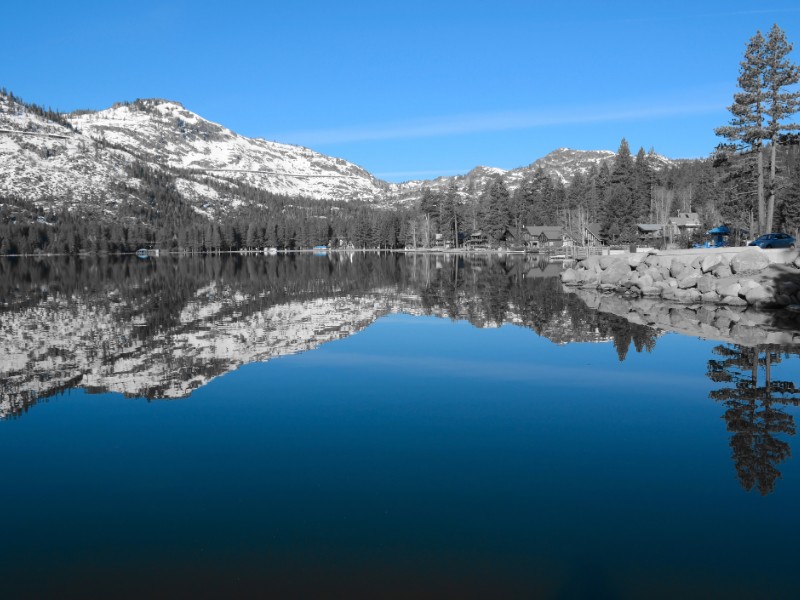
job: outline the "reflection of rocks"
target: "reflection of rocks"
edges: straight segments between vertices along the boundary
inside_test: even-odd
[[[688,335],[749,346],[766,344],[785,345],[800,343],[800,320],[787,311],[760,311],[740,306],[719,306],[697,302],[686,305],[678,305],[655,299],[626,298],[615,294],[603,294],[594,290],[576,289],[572,291],[591,308],[625,318],[630,322]]]

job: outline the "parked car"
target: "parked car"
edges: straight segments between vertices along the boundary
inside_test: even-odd
[[[765,249],[770,248],[795,248],[796,239],[791,235],[783,233],[768,233],[760,236],[748,244],[750,246],[758,246]]]

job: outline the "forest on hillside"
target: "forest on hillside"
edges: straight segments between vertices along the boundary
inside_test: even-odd
[[[511,191],[499,175],[480,188],[452,184],[445,192],[424,188],[420,199],[411,205],[389,206],[376,202],[337,202],[276,195],[243,183],[206,180],[202,183],[244,202],[223,215],[210,216],[197,211],[181,196],[175,180],[187,173],[134,161],[127,169],[138,185],[124,188],[127,197],[139,200],[118,206],[113,214],[49,209],[53,199],[26,200],[14,197],[0,197],[0,254],[132,252],[139,248],[195,253],[262,249],[268,247],[291,250],[317,246],[387,249],[441,245],[458,247],[467,236],[479,232],[491,247],[505,244],[510,237],[519,240],[523,226],[554,225],[568,232],[581,232],[588,224],[598,223],[604,244],[627,244],[641,241],[640,224],[664,224],[678,212],[698,213],[702,231],[723,224],[752,236],[774,230],[797,234],[800,229],[800,138],[794,118],[800,108],[800,69],[791,60],[792,47],[777,24],[764,37],[759,31],[748,41],[727,123],[714,130],[724,140],[704,159],[679,161],[662,169],[642,147],[634,156],[623,138],[613,160],[600,162],[565,183],[538,169]],[[55,122],[69,125],[60,113],[25,102],[26,109]],[[681,239],[677,243],[686,244],[699,240]]]

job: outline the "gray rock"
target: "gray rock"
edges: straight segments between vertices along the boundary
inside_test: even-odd
[[[648,274],[646,273],[639,276],[637,284],[638,285],[643,288],[646,287],[651,287],[654,283],[654,279]]]
[[[792,299],[790,295],[784,294],[778,294],[775,299],[778,305],[785,306],[792,304]]]
[[[739,282],[741,287],[739,292],[739,296],[745,297],[748,292],[753,289],[761,286],[760,284],[750,279],[744,279]]]
[[[644,263],[650,267],[660,267],[660,261],[658,256],[654,254],[648,254],[644,261]]]
[[[697,286],[698,282],[701,278],[700,272],[693,269],[684,271],[678,282],[678,289],[684,289],[693,288]]]
[[[590,256],[578,263],[586,269],[592,269],[599,268],[600,264],[600,257],[596,256]]]
[[[722,299],[722,304],[730,306],[747,306],[747,301],[741,297],[735,296],[727,296]]]
[[[721,285],[719,281],[716,287],[717,292],[720,296],[727,297],[738,297],[741,290],[741,286],[738,281],[734,281]]]
[[[629,266],[633,269],[637,268],[643,261],[645,257],[643,254],[633,254],[628,257],[628,262]]]
[[[659,269],[654,267],[648,267],[644,273],[650,277],[654,282],[658,281],[662,281],[664,278]]]
[[[614,291],[618,288],[615,284],[607,283],[602,283],[599,285],[599,289],[603,292],[610,292]]]
[[[759,272],[769,265],[769,260],[762,250],[754,248],[749,248],[746,250],[736,255],[731,262],[731,266],[732,272],[736,274],[747,273],[752,273]]]
[[[717,279],[710,275],[704,275],[698,279],[696,286],[699,291],[704,294],[708,292],[715,292]]]
[[[686,264],[678,258],[673,258],[669,271],[672,278],[678,278],[687,268]]]
[[[773,293],[760,285],[759,285],[748,290],[745,295],[745,300],[751,305],[761,307],[771,307],[776,305],[776,301]]]
[[[617,261],[608,266],[603,272],[601,276],[601,284],[612,284],[616,285],[623,281],[630,275],[631,271],[627,262]]]
[[[710,303],[716,303],[720,301],[720,295],[715,291],[709,291],[702,293],[702,301]]]
[[[614,264],[621,261],[617,256],[606,255],[599,258],[599,264],[602,269],[605,270],[612,266]]]
[[[702,261],[701,267],[702,273],[707,273],[711,271],[715,268],[723,264],[723,260],[721,254],[711,254],[704,257]]]
[[[713,275],[718,278],[726,278],[732,276],[732,270],[728,264],[720,264],[711,271]]]
[[[690,266],[694,269],[700,269],[704,258],[705,257],[699,256],[695,258],[694,258],[690,264]]]

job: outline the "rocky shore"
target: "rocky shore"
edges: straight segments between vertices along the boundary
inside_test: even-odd
[[[800,258],[795,251],[762,250],[758,248],[736,248],[723,251],[710,250],[663,253],[654,250],[649,253],[589,257],[564,270],[561,276],[562,283],[567,286],[620,294],[627,298],[649,298],[684,304],[705,303],[737,307],[782,308],[800,312]]]

